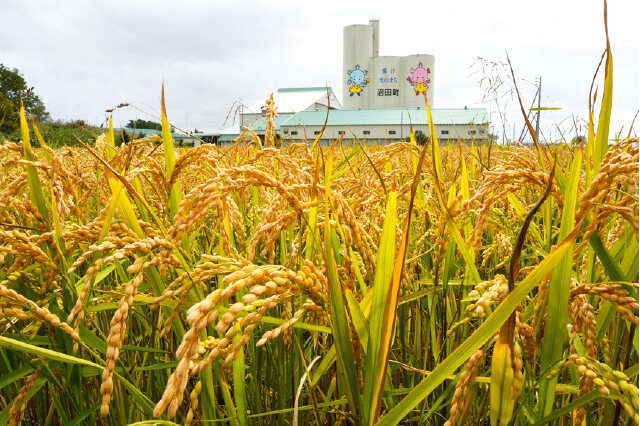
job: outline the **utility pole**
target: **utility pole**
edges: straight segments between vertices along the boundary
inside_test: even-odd
[[[533,109],[533,104],[534,106],[537,96],[538,103],[536,125],[535,134],[536,140],[538,140],[539,130],[540,113],[541,103],[541,77],[540,75],[538,89],[536,95],[533,100],[530,109],[528,114],[527,112],[527,117],[529,117]],[[527,124],[525,123],[523,127],[518,140],[522,142],[524,136],[527,130]]]

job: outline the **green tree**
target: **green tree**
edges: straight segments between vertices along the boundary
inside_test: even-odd
[[[129,120],[129,121],[125,127],[129,128],[142,129],[147,129],[162,130],[162,126],[161,123],[150,121],[139,119],[135,120]]]
[[[19,117],[20,101],[22,100],[26,111],[32,115],[39,121],[45,121],[49,119],[49,114],[46,110],[42,101],[27,84],[24,78],[16,68],[10,69],[0,63],[0,133],[11,133],[17,130],[19,126]]]
[[[429,137],[423,132],[419,130],[416,130],[414,134],[415,139],[417,144],[420,145],[424,145],[429,139]],[[409,136],[405,138],[405,142],[410,142],[410,136]]]

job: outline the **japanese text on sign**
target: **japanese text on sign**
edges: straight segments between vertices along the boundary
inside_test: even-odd
[[[377,96],[399,96],[399,89],[378,89],[377,94]]]

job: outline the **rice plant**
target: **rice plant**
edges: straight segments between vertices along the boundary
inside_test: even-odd
[[[206,145],[191,149],[174,149],[162,96],[163,137],[148,137],[116,148],[112,127],[89,146],[51,149],[21,109],[22,141],[0,145],[0,424],[371,424],[638,424],[638,139],[631,137],[608,144],[613,62],[607,41],[604,88],[597,122],[591,105],[588,138],[583,146],[545,145],[534,139],[534,145],[501,146],[488,142],[417,145],[415,141],[368,147],[339,140],[324,148],[316,141],[273,148],[274,103],[267,101],[268,129],[265,144],[248,128],[229,149]]]

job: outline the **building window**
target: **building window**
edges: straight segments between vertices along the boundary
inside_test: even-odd
[[[397,134],[396,133],[396,131],[394,130],[390,130],[389,129],[388,134],[393,135]]]
[[[288,134],[289,132],[289,130],[288,129],[284,129],[284,134]]]
[[[365,135],[370,135],[370,131],[368,130],[364,130],[363,133]]]
[[[296,131],[291,131],[290,135],[291,133],[292,137],[293,135],[297,135],[298,132]]]
[[[339,136],[340,135],[344,135],[346,133],[343,131],[338,131]]]
[[[449,133],[449,131],[447,130],[442,130],[441,133],[443,135],[448,135]]]
[[[320,133],[320,131],[314,131],[314,135],[319,135]]]
[[[471,135],[475,135],[476,133],[476,131],[474,130],[470,130],[469,133]]]
[[[485,132],[485,129],[482,129],[481,127],[480,132],[482,134],[486,133]]]

